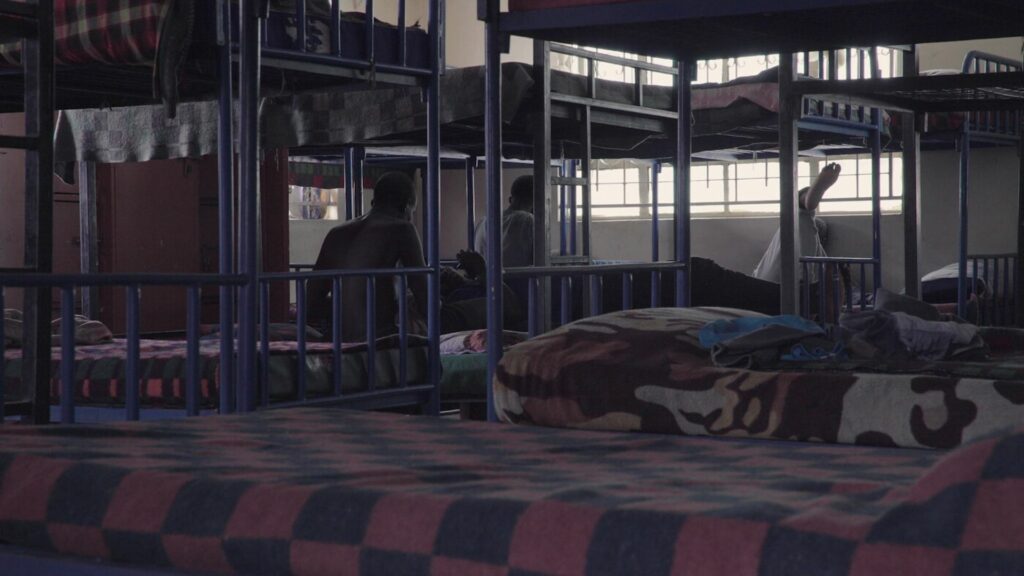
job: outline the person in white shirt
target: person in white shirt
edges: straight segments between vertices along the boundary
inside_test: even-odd
[[[826,254],[815,218],[815,212],[827,190],[835,184],[841,172],[840,166],[834,162],[823,167],[812,185],[799,191],[799,256],[825,257]],[[781,243],[780,234],[781,230],[777,230],[771,240],[762,258],[752,274],[756,278],[776,283],[781,283]],[[817,283],[817,268],[811,267],[811,284]]]
[[[532,176],[525,175],[518,178],[513,182],[508,206],[502,217],[502,263],[504,268],[524,267],[533,265],[534,229],[533,202],[534,189]],[[476,230],[474,244],[475,251],[486,258],[487,254],[487,223],[485,219],[479,223]]]

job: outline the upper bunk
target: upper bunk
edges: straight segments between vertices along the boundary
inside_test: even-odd
[[[56,103],[58,109],[100,108],[160,103],[170,106],[180,101],[210,99],[216,96],[222,65],[217,62],[222,47],[229,47],[231,60],[238,61],[238,3],[227,0],[139,0],[135,2],[95,2],[88,0],[54,0]],[[332,87],[353,82],[405,86],[420,86],[431,73],[429,33],[417,23],[407,24],[406,0],[384,2],[393,24],[375,18],[371,1],[366,12],[341,11],[339,0],[262,0],[268,16],[263,27],[261,51],[263,87],[277,93]],[[16,111],[22,109],[21,44],[17,42],[0,43],[0,111]],[[230,33],[224,22],[231,21]]]
[[[695,59],[732,57],[775,52],[790,53],[811,50],[839,49],[845,46],[909,44],[1017,36],[1024,30],[1024,4],[1017,0],[976,0],[969,3],[955,0],[778,0],[768,3],[758,0],[734,0],[711,2],[668,0],[509,0],[509,11],[498,14],[498,29],[505,33],[565,43],[592,46],[670,58],[683,57]]]
[[[664,0],[509,0],[509,11],[498,14],[498,29],[504,33],[675,58],[700,59],[771,53],[796,54],[811,50],[833,49],[853,45],[901,45],[1020,36],[1024,33],[1024,4],[1018,0],[980,0],[968,3],[949,0],[781,0],[768,6],[757,0],[737,0],[711,3]],[[791,94],[804,96],[855,97],[858,104],[915,112],[954,112],[968,110],[1002,110],[1024,108],[1024,71],[996,69],[964,74],[847,80],[794,79]]]

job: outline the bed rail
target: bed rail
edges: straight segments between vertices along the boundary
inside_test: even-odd
[[[1016,252],[998,254],[972,255],[968,256],[968,269],[973,272],[972,279],[984,279],[986,290],[980,297],[977,324],[983,326],[1016,326],[1018,272]]]
[[[880,260],[876,258],[838,257],[801,257],[801,316],[810,319],[816,318],[822,325],[837,324],[841,313],[868,310],[873,306],[874,295],[881,284],[881,269]],[[812,283],[807,279],[817,277],[817,294],[812,294]],[[854,294],[855,280],[859,293]],[[871,279],[869,286],[868,273],[871,269]]]
[[[376,34],[378,26],[386,26],[377,22],[374,0],[366,0],[363,16],[363,34],[362,57],[345,56],[343,50],[345,12],[341,9],[341,0],[329,0],[328,33],[326,52],[316,50],[316,43],[311,41],[310,23],[312,19],[308,5],[312,0],[295,0],[295,7],[292,16],[295,20],[295,37],[291,48],[272,47],[268,43],[267,33],[262,35],[262,53],[265,64],[274,66],[285,62],[287,68],[308,72],[327,74],[336,73],[339,68],[361,71],[370,82],[377,81],[378,75],[388,74],[426,79],[431,75],[431,67],[420,67],[409,64],[408,30],[412,29],[407,22],[407,0],[391,0],[397,12],[396,36],[394,46],[387,47],[378,45]],[[389,47],[395,55],[395,63],[383,62],[381,56]],[[441,0],[439,18],[443,23],[445,1]],[[443,69],[444,51],[440,55]]]
[[[543,280],[558,281],[560,297],[556,312],[560,323],[565,324],[580,318],[603,314],[603,293],[605,276],[621,275],[621,309],[626,310],[634,308],[634,280],[637,275],[648,273],[652,276],[650,307],[659,307],[662,302],[660,278],[663,273],[684,273],[688,268],[688,264],[683,262],[663,262],[659,263],[643,263],[596,265],[565,265],[542,267],[505,268],[504,277],[509,281],[526,281],[528,333],[532,337],[540,333],[546,317],[546,311],[539,308],[539,295],[544,286]],[[573,283],[586,281],[583,309],[578,313],[574,310]]]
[[[241,287],[247,279],[241,275],[199,274],[189,275],[167,274],[63,274],[17,273],[13,274],[0,274],[0,308],[3,303],[3,292],[9,288],[32,289],[44,294],[54,290],[60,290],[60,340],[59,401],[60,421],[65,424],[74,423],[76,419],[75,367],[76,361],[75,322],[65,321],[75,317],[75,290],[84,287],[103,287],[124,288],[126,297],[126,338],[125,401],[124,414],[126,420],[139,420],[140,414],[139,363],[140,337],[139,324],[142,288],[156,286],[183,287],[187,294],[187,362],[185,388],[185,415],[195,416],[200,414],[200,360],[199,351],[201,294],[203,287]],[[23,385],[35,385],[32,401],[36,403],[44,402],[49,410],[51,377],[33,380],[24,379]],[[5,351],[0,344],[0,397],[5,397]],[[234,381],[221,381],[221,398],[232,398]],[[4,319],[0,318],[0,329],[4,328]],[[0,411],[0,423],[4,415]]]
[[[272,284],[285,282],[293,288],[296,300],[297,351],[298,356],[297,389],[295,402],[281,405],[320,403],[341,404],[366,408],[377,408],[410,403],[410,398],[419,399],[422,405],[437,385],[428,374],[427,383],[411,386],[408,376],[411,319],[407,297],[410,276],[432,276],[435,270],[429,266],[365,270],[325,270],[273,273],[265,273],[260,276],[260,386],[259,405],[270,408],[271,402],[268,370],[270,349],[269,331],[270,319],[270,292]],[[333,361],[331,393],[326,397],[311,399],[308,394],[306,362],[308,353],[307,330],[308,324],[306,294],[307,283],[318,280],[331,282],[332,305],[330,326]],[[366,303],[367,312],[365,328],[367,381],[365,393],[347,393],[343,391],[342,338],[344,323],[340,294],[345,281],[367,282]],[[398,304],[398,337],[399,341],[397,386],[387,389],[378,388],[376,365],[378,327],[376,321],[377,300],[376,287],[383,281],[397,282]],[[428,354],[436,354],[438,344],[428,339]]]
[[[990,137],[1013,140],[1019,139],[1020,121],[1020,110],[1000,110],[996,111],[976,111],[968,114],[968,121],[962,128],[971,135],[971,139],[982,139],[979,137]],[[1024,64],[1019,60],[978,51],[971,51],[966,54],[962,67],[962,73],[966,75],[973,74],[985,74],[1009,72],[1018,72],[1024,69]]]

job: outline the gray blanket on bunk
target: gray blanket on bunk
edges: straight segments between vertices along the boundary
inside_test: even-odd
[[[70,163],[78,161],[113,163],[194,157],[216,153],[218,120],[216,101],[179,103],[177,118],[170,119],[162,105],[90,110],[71,110],[60,113],[55,139],[55,156],[60,176],[70,176]],[[260,104],[260,120],[264,146],[268,148],[288,148],[378,142],[390,135],[426,129],[426,106],[420,88],[382,88],[375,90],[359,90],[267,97]],[[448,70],[442,79],[441,123],[450,123],[483,116],[485,103],[482,67]],[[525,65],[503,66],[503,116],[507,122],[517,113],[533,83]]]

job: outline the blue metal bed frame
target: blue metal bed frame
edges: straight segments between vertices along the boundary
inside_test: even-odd
[[[40,25],[42,53],[30,43],[26,52],[26,110],[31,121],[28,132],[39,140],[4,138],[0,145],[38,148],[39,155],[30,154],[27,209],[30,234],[25,269],[0,271],[0,292],[5,287],[32,286],[39,302],[48,301],[51,288],[61,288],[61,310],[65,318],[74,310],[74,287],[123,285],[128,293],[129,345],[127,376],[130,381],[138,382],[138,296],[140,285],[179,285],[188,286],[189,400],[186,410],[191,416],[199,413],[194,394],[198,363],[198,298],[201,285],[220,287],[221,378],[219,412],[250,412],[258,407],[259,360],[257,326],[260,313],[260,283],[272,280],[301,283],[312,277],[330,276],[336,284],[344,277],[359,276],[372,279],[387,276],[405,278],[414,273],[428,277],[428,385],[399,391],[381,390],[335,398],[344,405],[376,407],[423,402],[427,413],[439,412],[438,380],[439,300],[438,202],[439,178],[439,79],[442,68],[443,0],[429,0],[431,67],[390,66],[375,64],[373,0],[366,5],[366,61],[341,56],[339,0],[332,0],[331,55],[308,53],[304,40],[305,28],[300,25],[295,50],[265,48],[261,38],[269,3],[265,0],[241,3],[238,44],[231,42],[231,2],[220,0],[216,3],[218,30],[219,175],[219,273],[215,275],[49,275],[52,246],[52,212],[49,208],[52,159],[52,92],[53,56],[52,26]],[[428,103],[426,237],[428,266],[422,269],[341,271],[326,273],[285,273],[261,280],[259,268],[259,156],[257,110],[262,65],[307,75],[328,74],[335,70],[359,70],[358,80],[382,83],[385,72],[404,84],[406,78],[424,89]],[[50,372],[49,307],[33,305],[29,299],[25,308],[31,322],[23,355],[24,381],[34,383],[32,402],[28,403],[34,423],[48,422]],[[237,58],[239,71],[240,131],[238,262],[233,262],[233,215],[232,64]],[[61,421],[74,422],[72,386],[74,345],[62,347],[61,380]],[[405,54],[405,0],[398,0],[400,53]],[[52,22],[52,0],[39,0],[39,22]],[[138,403],[129,399],[126,408],[127,419],[138,419]],[[305,23],[305,0],[296,3],[297,22]],[[73,323],[64,323],[64,343],[73,342]],[[235,334],[233,307],[238,304],[238,330]],[[335,334],[335,352],[341,344]],[[235,338],[238,342],[236,367]]]
[[[872,94],[888,82],[878,79],[853,81],[836,79],[801,81],[796,77],[795,52],[861,43],[878,44],[884,39],[875,37],[889,29],[898,30],[901,37],[883,40],[919,42],[1017,35],[1024,6],[1007,2],[979,7],[971,13],[930,1],[832,0],[824,1],[788,0],[766,8],[760,2],[690,3],[655,0],[502,13],[497,0],[478,0],[478,18],[485,22],[487,81],[486,147],[489,167],[501,156],[501,127],[500,55],[510,34],[678,58],[679,67],[678,117],[690,117],[689,84],[694,60],[699,57],[719,57],[780,51],[780,122],[782,265],[782,313],[796,313],[799,309],[798,263],[796,242],[798,126],[804,111],[804,96],[815,94],[848,94],[850,84],[861,84],[861,94]],[[873,158],[873,257],[866,263],[875,267],[875,287],[880,283],[880,229],[879,166],[881,120],[878,104],[871,100],[868,136]],[[491,342],[500,336],[502,313],[501,280],[500,239],[493,224],[488,229],[488,317]],[[679,124],[676,166],[676,206],[689,206],[690,122]],[[501,171],[489,170],[487,219],[494,224],[500,221]],[[724,23],[737,30],[746,26],[771,33],[758,35],[757,46],[748,46],[733,34],[710,40],[706,37]],[[688,263],[688,213],[681,219],[677,210],[675,231],[676,261],[680,264]],[[883,25],[845,27],[844,19],[835,16],[857,10],[873,15],[887,14]],[[493,378],[502,351],[489,349],[489,378]],[[687,304],[684,282],[677,282],[676,304]],[[921,22],[946,19],[950,26],[913,26],[916,17]],[[887,83],[919,89],[918,78]],[[952,83],[936,82],[939,87],[964,87],[962,79]],[[966,83],[970,89],[992,84],[993,77],[984,82]],[[914,138],[911,155],[916,173],[917,142]],[[799,26],[801,34],[784,24],[790,18]],[[846,126],[836,122],[835,128],[865,130],[864,126]],[[917,201],[917,180],[912,177],[913,201]],[[643,33],[654,27],[672,34]],[[1011,25],[998,17],[1011,18],[1015,12],[1018,16]],[[495,416],[489,395],[488,419]],[[916,207],[912,234],[918,234]],[[827,36],[817,35],[814,30],[827,31]],[[685,271],[678,271],[680,281],[685,278]],[[916,262],[916,244],[912,250]],[[890,104],[893,98],[881,99]]]

